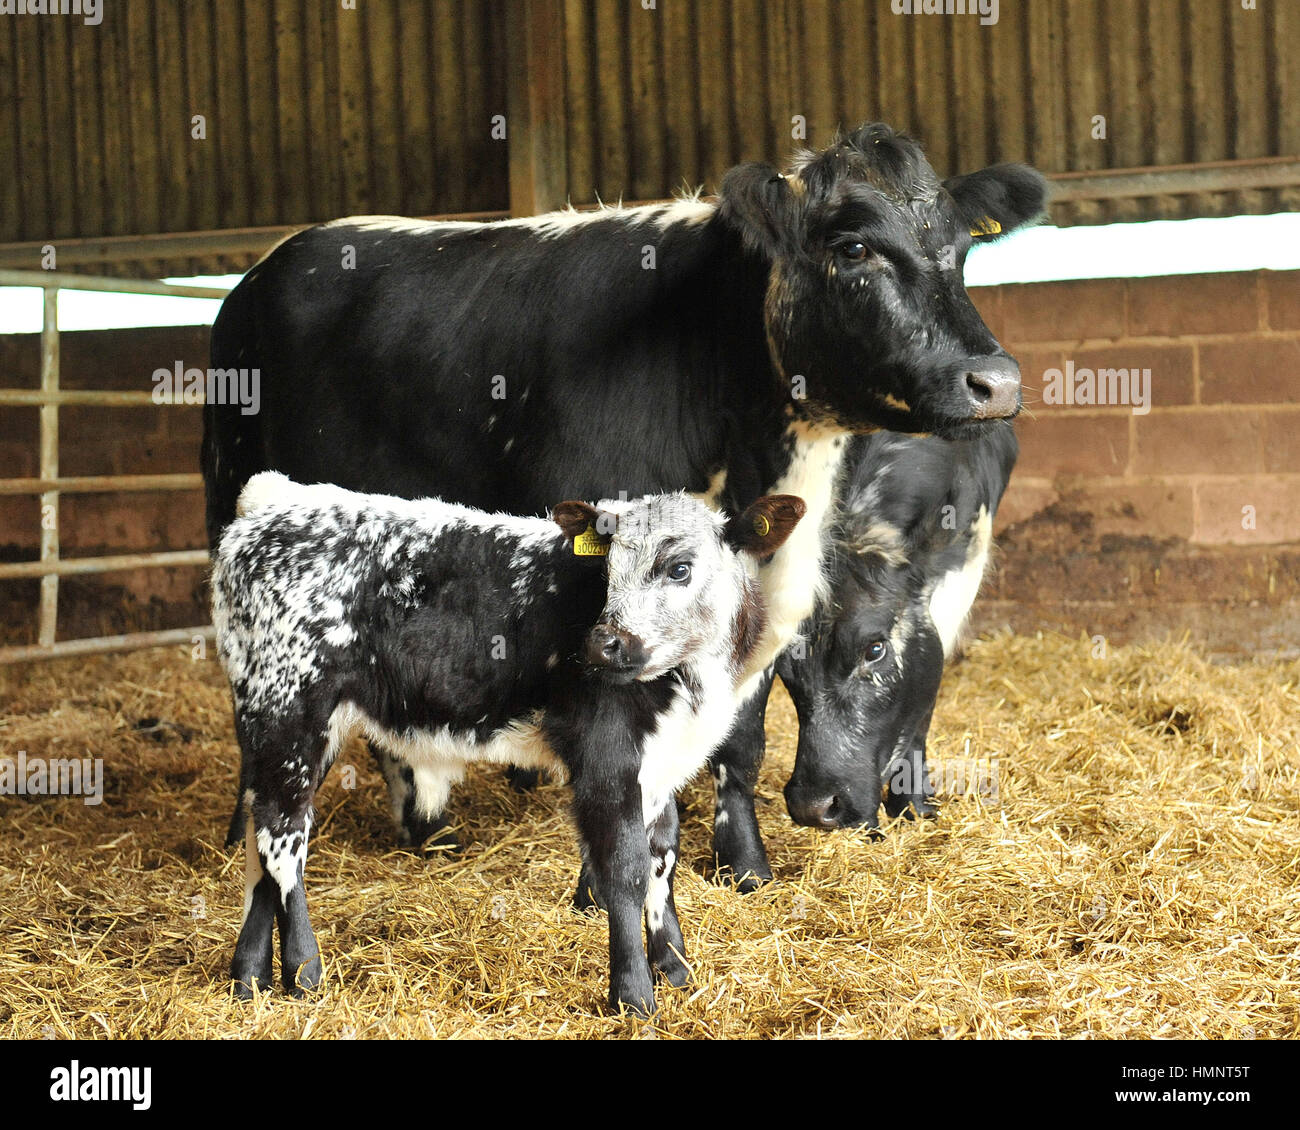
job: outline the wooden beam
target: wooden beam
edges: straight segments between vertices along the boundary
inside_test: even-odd
[[[506,6],[508,44],[507,107],[510,207],[513,216],[529,216],[564,206],[568,196],[564,53],[564,6],[562,0],[516,0]]]

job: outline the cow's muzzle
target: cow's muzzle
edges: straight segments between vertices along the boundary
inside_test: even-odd
[[[644,642],[638,637],[607,623],[599,623],[588,634],[584,650],[584,657],[588,665],[597,670],[609,680],[618,683],[633,682],[645,669],[648,657]]]
[[[1019,365],[1010,356],[991,356],[975,359],[967,365],[964,381],[973,419],[997,419],[1015,417],[1021,406],[1021,383]]]

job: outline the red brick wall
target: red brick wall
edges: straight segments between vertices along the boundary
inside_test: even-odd
[[[1082,631],[1115,640],[1188,631],[1217,650],[1295,649],[1300,635],[1300,272],[1259,272],[1130,280],[1096,280],[974,289],[972,295],[997,335],[1022,363],[1028,412],[1017,424],[1023,454],[999,517],[999,570],[985,586],[977,624]],[[201,413],[196,407],[61,410],[63,474],[197,471]],[[68,555],[201,547],[204,543],[200,493],[66,496],[60,513],[63,545]],[[200,570],[187,569],[65,581],[60,626],[63,636],[195,623],[205,619]],[[155,368],[206,364],[207,329],[197,328],[64,333],[62,351],[64,386],[150,390]],[[1040,401],[1045,370],[1077,366],[1146,367],[1151,369],[1151,411],[1137,416],[1127,407],[1047,406]],[[36,473],[36,409],[0,409],[0,478]],[[38,544],[35,499],[0,498],[0,559],[33,558]],[[0,583],[0,625],[10,640],[28,640],[36,587],[31,583]],[[0,374],[19,387],[37,386],[38,341],[26,335],[0,338]],[[1242,527],[1244,506],[1254,507],[1254,529]]]
[[[1300,294],[1300,272],[1251,272],[1122,280],[1090,280],[975,289],[972,296],[1001,340],[1021,361],[1028,412],[1017,424],[1022,456],[998,520],[1001,572],[986,589],[979,623],[1010,622],[1019,629],[1062,628],[1122,638],[1187,631],[1216,649],[1295,648],[1300,644]],[[1070,362],[1078,367],[1149,367],[1150,411],[1136,415],[1129,406],[1044,405],[1044,373]]]

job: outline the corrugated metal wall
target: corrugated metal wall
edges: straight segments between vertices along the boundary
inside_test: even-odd
[[[793,146],[791,117],[804,116],[809,144],[821,145],[836,125],[881,117],[922,137],[940,171],[968,170],[994,160],[1025,159],[1050,172],[1300,153],[1300,1],[1262,0],[1253,12],[1236,0],[1001,0],[998,24],[984,28],[975,16],[895,16],[889,0],[655,0],[555,0],[565,6],[569,183],[572,200],[660,198],[685,183],[712,183],[740,159],[781,160]],[[507,208],[507,144],[490,138],[489,118],[506,107],[505,0],[359,0],[355,13],[336,0],[103,0],[104,22],[91,28],[75,17],[0,16],[0,242],[302,223],[361,210],[424,214]],[[1294,189],[1074,205],[1057,213],[1058,222],[1268,211],[1300,205]],[[191,139],[193,114],[206,115],[207,140]],[[1106,139],[1092,138],[1092,115],[1106,115]]]
[[[232,228],[306,222],[359,212],[422,214],[500,209],[507,194],[507,143],[490,139],[489,117],[506,110],[502,6],[469,0],[360,0],[357,11],[344,11],[339,0],[103,0],[103,23],[87,27],[79,17],[0,16],[0,241]],[[191,137],[193,114],[206,116],[206,141]]]
[[[1001,0],[997,24],[982,27],[977,16],[895,15],[888,0],[658,0],[656,10],[644,10],[638,0],[567,0],[570,186],[574,200],[655,197],[685,182],[711,180],[737,160],[776,159],[793,147],[791,118],[804,116],[810,145],[823,145],[834,129],[877,117],[921,137],[940,172],[966,171],[995,161],[1019,159],[1054,173],[1300,153],[1300,0],[1260,0],[1258,11],[1243,10],[1239,0]],[[1300,206],[1300,193],[1261,192],[1075,205],[1054,217],[1061,223],[1267,211]],[[1092,138],[1095,114],[1106,116],[1106,139]]]

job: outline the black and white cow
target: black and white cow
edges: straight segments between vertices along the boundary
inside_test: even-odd
[[[884,785],[886,813],[895,817],[912,808],[924,816],[932,813],[925,756],[926,740],[946,658],[951,655],[979,588],[990,555],[992,522],[1018,454],[1013,429],[1006,423],[973,440],[947,441],[882,433],[853,440],[833,534],[828,596],[805,630],[805,637],[778,660],[777,669],[795,704],[800,724],[795,769],[785,790],[788,811],[796,822],[825,828],[855,826],[875,828]]]
[[[630,497],[685,488],[734,515],[764,492],[805,497],[809,515],[760,572],[769,615],[756,666],[770,666],[815,608],[836,475],[851,432],[879,428],[970,436],[1020,409],[1019,370],[985,325],[964,290],[961,267],[971,243],[1010,231],[1042,212],[1045,181],[1026,166],[1000,165],[941,182],[914,140],[873,123],[797,159],[784,176],[766,164],[747,164],[726,173],[718,198],[481,224],[364,217],[323,224],[290,237],[252,269],[224,303],[212,333],[212,366],[260,371],[261,411],[245,416],[237,405],[206,406],[203,460],[210,544],[217,544],[243,484],[259,470],[407,497],[433,494],[482,509],[535,514],[559,497]],[[724,870],[771,876],[752,812],[753,766],[725,771],[714,848]],[[382,751],[399,814],[414,813],[411,777]],[[405,837],[418,843],[441,825],[411,818]]]
[[[410,769],[435,809],[471,761],[494,761],[567,770],[584,861],[584,879],[610,911],[611,1006],[653,1010],[652,967],[679,986],[688,978],[672,892],[678,848],[675,790],[699,769],[732,725],[741,687],[753,680],[765,615],[754,562],[778,549],[805,513],[800,498],[764,495],[732,522],[683,493],[600,505],[562,502],[548,519],[490,514],[434,499],[411,501],[294,483],[278,473],[252,477],[213,555],[213,618],[231,687],[242,758],[238,801],[228,839],[246,832],[246,910],[230,973],[240,996],[271,983],[274,926],[279,925],[283,985],[295,994],[318,985],[323,971],[302,885],[314,795],[342,745],[353,733],[364,733]],[[644,911],[649,959],[640,939]]]

